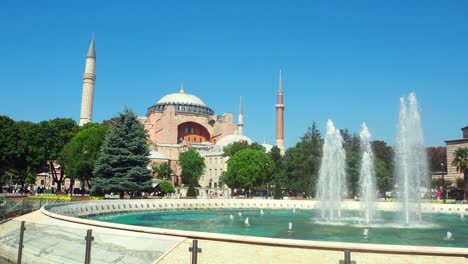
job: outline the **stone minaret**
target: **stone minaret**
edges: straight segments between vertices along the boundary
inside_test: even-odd
[[[92,121],[93,104],[94,90],[94,83],[96,78],[95,71],[96,56],[94,42],[94,35],[91,41],[86,58],[85,71],[83,75],[83,87],[81,109],[80,120],[79,125],[82,126]]]
[[[280,149],[282,154],[286,153],[285,152],[284,139],[284,109],[285,107],[283,103],[283,96],[282,77],[282,73],[280,68],[279,77],[279,82],[277,100],[277,104],[275,105],[276,109],[276,144],[279,149]]]
[[[242,101],[242,97],[240,97],[240,103],[238,119],[238,131],[239,135],[243,135],[243,125],[244,127],[243,120],[243,116]]]

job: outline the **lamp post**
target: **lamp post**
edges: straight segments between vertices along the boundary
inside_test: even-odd
[[[442,189],[443,202],[445,205],[446,201],[446,188],[444,176],[444,163],[441,163],[442,173],[442,185],[443,191]]]

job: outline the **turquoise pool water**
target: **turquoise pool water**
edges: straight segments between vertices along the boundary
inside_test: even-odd
[[[453,247],[468,247],[468,216],[463,219],[460,215],[440,214],[424,214],[422,224],[414,227],[405,227],[395,223],[396,214],[389,212],[379,212],[378,221],[373,225],[367,227],[362,225],[357,212],[343,211],[343,220],[338,223],[327,223],[320,220],[320,210],[296,210],[295,214],[291,209],[285,210],[265,210],[262,216],[259,209],[217,209],[215,210],[177,210],[134,212],[109,214],[91,215],[84,218],[93,220],[150,227],[196,231],[254,236],[280,238],[311,240],[368,243],[430,246]],[[446,238],[448,231],[454,235],[452,241]],[[249,217],[250,226],[244,225],[245,217]],[[288,232],[288,225],[291,221],[293,228],[293,232]],[[369,229],[367,238],[363,233],[365,228]],[[233,215],[234,219],[230,221],[230,215]]]

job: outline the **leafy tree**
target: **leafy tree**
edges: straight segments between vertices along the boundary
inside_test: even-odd
[[[428,147],[430,148],[426,148],[427,156],[428,154],[429,167],[432,172],[434,172],[447,171],[446,166],[446,148],[444,147]]]
[[[299,142],[295,146],[288,149],[283,157],[284,175],[287,180],[283,186],[288,190],[296,193],[300,193],[304,192],[308,195],[314,195],[316,191],[316,187],[320,165],[322,146],[323,141],[314,121],[311,127],[309,127],[306,133],[301,137]]]
[[[267,175],[266,179],[267,191],[268,192],[270,188],[269,187],[273,185],[274,185],[275,189],[274,190],[275,195],[275,199],[281,199],[282,197],[282,188],[286,183],[286,179],[284,171],[284,162],[283,157],[281,154],[281,150],[276,146],[275,146],[270,150],[269,154],[270,158],[271,158],[275,165],[275,169],[271,172],[273,173]],[[278,192],[279,190],[279,194],[275,194]]]
[[[283,197],[281,184],[282,183],[279,182],[275,183],[274,192],[274,199],[282,199]]]
[[[360,154],[352,151],[348,151],[346,154],[346,173],[349,193],[347,194],[351,197],[353,197],[358,194],[359,190],[359,186],[360,170],[361,159]]]
[[[386,165],[389,170],[390,170],[390,174],[393,175],[394,165],[394,152],[393,148],[383,141],[372,141],[371,143],[375,159],[379,159],[383,161]]]
[[[188,184],[193,183],[194,187],[197,184],[200,177],[203,173],[205,168],[204,158],[196,151],[192,148],[190,148],[185,152],[181,153],[179,156],[179,162],[182,172],[182,180],[184,184]]]
[[[228,160],[228,165],[227,170],[222,177],[222,181],[227,184],[231,188],[240,188],[245,189],[248,194],[249,192],[255,188],[265,183],[267,174],[273,172],[275,166],[273,160],[262,150],[258,150],[247,148],[242,150],[241,150]]]
[[[459,148],[455,150],[454,154],[454,158],[452,162],[452,166],[456,167],[456,170],[461,173],[463,173],[465,199],[468,200],[468,147],[462,147],[464,148]]]
[[[170,179],[171,175],[173,172],[168,163],[163,163],[158,166],[156,165],[153,166],[153,170],[156,174],[157,173],[158,178],[165,179],[165,180]]]
[[[80,129],[70,142],[65,145],[61,153],[60,159],[60,163],[64,165],[67,176],[71,181],[70,190],[73,190],[75,179],[80,179],[83,188],[85,183],[91,188],[91,179],[93,175],[94,165],[101,152],[101,147],[104,141],[105,137],[109,130],[109,126],[91,123],[89,123]]]
[[[101,154],[96,161],[93,173],[94,177],[92,180],[92,193],[99,194],[113,192],[136,191],[149,189],[151,185],[151,176],[150,172],[147,168],[149,151],[149,147],[146,140],[146,132],[142,124],[137,120],[137,116],[130,110],[126,108],[123,113],[120,113],[114,120],[101,148]]]
[[[69,142],[76,132],[78,127],[75,121],[71,119],[67,118],[57,118],[52,120],[40,122],[38,125],[39,127],[39,135],[38,135],[41,139],[41,144],[44,157],[49,166],[52,176],[53,181],[57,184],[57,189],[60,190],[65,177],[63,164],[60,164],[61,168],[60,173],[57,172],[54,165],[54,162],[58,161],[61,153],[65,145]]]
[[[21,121],[15,123],[13,129],[15,135],[9,139],[12,141],[15,148],[11,150],[12,159],[10,164],[8,174],[21,185],[21,189],[24,189],[24,186],[28,179],[32,182],[36,172],[38,172],[41,167],[43,158],[40,151],[38,133],[37,134],[38,126],[30,122]]]
[[[391,175],[391,173],[386,163],[381,159],[376,158],[375,161],[376,178],[377,182],[377,186],[380,192],[384,192],[389,190],[393,188],[393,179]]]
[[[158,189],[165,194],[170,193],[175,193],[175,189],[173,185],[169,182],[167,181],[163,181],[165,182],[161,182],[158,186]]]
[[[255,142],[254,142],[250,144],[246,141],[239,141],[228,145],[223,148],[224,153],[223,154],[224,157],[231,157],[241,150],[248,148],[256,150],[261,150],[265,151],[265,148],[261,145]]]
[[[16,147],[14,143],[15,143],[17,135],[17,129],[16,131],[15,121],[6,116],[0,116],[0,174],[1,175],[11,167],[11,164],[14,159],[14,155]]]

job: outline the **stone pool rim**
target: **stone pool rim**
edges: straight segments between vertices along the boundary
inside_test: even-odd
[[[144,199],[136,200],[106,200],[65,203],[45,206],[40,209],[43,214],[56,219],[85,225],[152,234],[164,235],[206,240],[259,245],[338,251],[350,250],[352,252],[377,253],[407,255],[421,255],[440,256],[463,257],[468,258],[468,248],[456,247],[418,246],[355,243],[349,242],[335,242],[277,238],[260,237],[228,234],[147,227],[124,224],[119,224],[79,218],[78,216],[109,213],[118,211],[125,212],[164,210],[233,208],[240,209],[318,209],[318,201],[308,200],[297,200],[211,199],[206,200],[196,199],[181,199],[173,200],[169,199],[153,200]],[[423,212],[438,213],[453,213],[468,212],[468,204],[422,204]],[[398,209],[399,204],[394,202],[381,202],[377,204],[379,210],[394,211]],[[359,207],[359,203],[352,201],[344,201],[344,208],[354,210]]]

